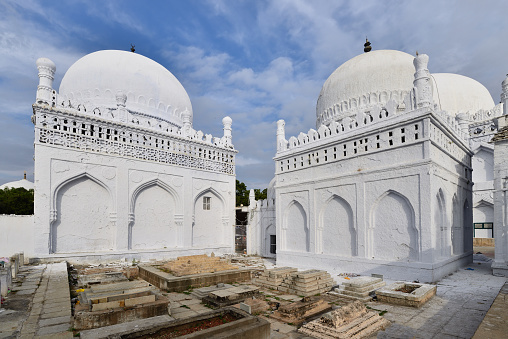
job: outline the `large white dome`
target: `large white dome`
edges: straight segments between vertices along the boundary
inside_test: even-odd
[[[474,113],[480,110],[490,110],[494,108],[495,104],[488,90],[479,82],[471,78],[457,74],[445,73],[432,73],[434,91],[433,92],[433,100],[441,109],[454,116],[460,113]]]
[[[412,89],[415,71],[413,63],[414,57],[406,53],[393,50],[377,50],[359,55],[347,61],[334,71],[324,84],[317,102],[316,113],[318,122],[328,123],[333,114],[333,120],[341,118],[354,108],[372,105],[378,102],[382,104],[391,99],[400,102],[405,94]],[[329,113],[323,118],[323,112]]]
[[[68,70],[62,80],[59,91],[60,101],[70,100],[73,104],[82,103],[88,108],[102,107],[117,108],[115,97],[120,90],[127,96],[126,107],[131,112],[155,117],[182,126],[181,113],[189,110],[192,119],[192,107],[188,94],[176,77],[160,64],[144,56],[130,52],[114,50],[103,50],[86,55],[73,64]]]

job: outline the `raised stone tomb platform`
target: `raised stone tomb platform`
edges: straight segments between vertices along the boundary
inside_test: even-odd
[[[106,327],[104,328],[86,331],[81,331],[81,338],[87,339],[114,338],[123,338],[127,339],[145,337],[143,336],[156,337],[165,333],[171,333],[175,331],[186,330],[198,326],[210,319],[227,315],[237,319],[214,327],[213,327],[188,334],[182,337],[197,339],[219,338],[228,339],[238,338],[261,339],[266,339],[270,338],[270,323],[264,319],[252,316],[243,311],[229,307],[222,309],[185,319],[177,320],[173,320],[168,316],[152,318],[144,322],[138,321],[131,323]]]
[[[257,285],[287,293],[305,297],[327,292],[331,289],[334,283],[329,273],[322,270],[309,270],[298,272],[297,268],[286,267],[282,267],[263,271],[253,282]]]
[[[137,280],[139,281],[126,281],[101,285],[93,285],[79,294],[80,304],[75,306],[74,321],[74,328],[79,330],[96,328],[106,326],[113,325],[130,321],[168,314],[168,308],[169,300],[158,293],[154,287],[145,281]]]
[[[210,273],[193,274],[187,276],[177,277],[171,274],[162,271],[156,267],[147,265],[141,265],[139,268],[139,277],[161,289],[172,292],[182,292],[187,290],[190,288],[197,288],[215,285],[222,283],[245,282],[251,280],[251,269],[239,269]]]
[[[382,278],[371,277],[365,276],[358,276],[360,277],[355,277],[346,282],[343,282],[339,288],[335,288],[330,294],[339,296],[343,299],[352,301],[359,300],[363,302],[367,302],[372,299],[371,294],[376,290],[385,286],[386,284]]]
[[[310,318],[317,316],[321,313],[329,311],[332,309],[331,305],[327,302],[321,297],[313,296],[315,297],[305,297],[301,300],[281,306],[270,316],[281,321],[294,324],[299,325],[306,321]]]
[[[238,267],[230,264],[227,261],[213,255],[209,257],[205,254],[199,255],[178,257],[176,260],[170,261],[162,265],[161,269],[178,277],[195,274],[207,273],[211,273],[229,270],[233,270],[238,269]]]
[[[306,324],[299,329],[299,332],[320,339],[352,339],[365,338],[371,336],[377,332],[389,326],[390,322],[382,317],[376,311],[369,311],[361,301],[355,301],[345,306],[325,314],[319,318]]]
[[[376,294],[378,301],[392,304],[415,307],[419,307],[423,305],[435,295],[437,290],[437,286],[433,285],[417,283],[401,282],[399,281],[376,291]]]
[[[241,286],[225,289],[214,291],[209,293],[207,297],[203,298],[203,302],[215,307],[223,307],[233,305],[244,301],[248,298],[255,297],[259,296],[259,287],[246,285],[241,285]]]

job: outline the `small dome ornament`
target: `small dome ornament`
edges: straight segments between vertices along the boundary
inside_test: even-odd
[[[371,43],[369,42],[367,38],[366,39],[366,43],[364,45],[364,52],[366,53],[371,51],[372,47],[371,48]]]

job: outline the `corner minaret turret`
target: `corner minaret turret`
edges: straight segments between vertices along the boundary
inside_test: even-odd
[[[430,77],[430,73],[427,67],[429,59],[428,55],[424,54],[418,54],[418,52],[413,62],[415,67],[415,71],[413,85],[414,85],[415,97],[416,108],[426,107],[430,106],[432,102],[433,94],[431,82]]]
[[[190,133],[192,128],[191,115],[191,113],[186,109],[181,115],[183,125],[182,126],[182,134],[183,136],[187,136],[191,134]]]
[[[232,119],[228,116],[227,116],[222,119],[224,135],[225,143],[226,146],[231,146],[232,144],[232,127],[231,129],[232,123]]]
[[[37,69],[38,67],[39,84],[37,88],[36,103],[40,103],[51,104],[55,103],[56,99],[56,94],[53,90],[52,85],[54,80],[54,76],[56,69],[54,62],[47,58],[40,58],[36,61]]]
[[[285,121],[281,119],[277,121],[277,152],[283,151],[286,150],[287,145],[287,142],[285,138]]]
[[[503,104],[503,115],[508,115],[508,73],[507,76],[503,82],[502,81],[502,86],[501,101]]]

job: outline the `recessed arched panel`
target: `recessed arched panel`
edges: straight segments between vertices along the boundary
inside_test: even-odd
[[[310,245],[310,234],[307,222],[307,215],[303,207],[299,202],[293,201],[288,207],[284,214],[285,216],[284,221],[286,226],[285,231],[286,244],[285,248],[289,251],[304,252],[308,252]]]
[[[463,249],[465,253],[469,252],[473,250],[473,228],[472,221],[471,208],[467,199],[464,201],[463,208],[463,216],[464,228],[463,245]]]
[[[58,188],[55,193],[55,207],[57,214],[56,219],[52,226],[52,253],[69,253],[92,252],[108,251],[114,249],[114,241],[113,226],[110,220],[110,215],[112,211],[112,207],[111,198],[108,190],[87,176],[80,176]]]
[[[139,192],[135,198],[134,207],[134,221],[131,232],[131,249],[153,249],[172,248],[177,246],[178,237],[177,236],[177,231],[174,219],[175,209],[175,201],[173,196],[165,189],[157,185],[153,185],[144,188]]]
[[[192,246],[197,247],[209,247],[218,245],[224,243],[222,236],[224,234],[223,215],[225,208],[224,199],[219,193],[212,189],[209,189],[199,194],[194,201],[194,220],[192,230]]]
[[[343,256],[357,256],[356,235],[356,231],[354,227],[353,211],[348,203],[343,199],[335,195],[326,205],[321,215],[322,241],[322,250],[324,254],[331,254]]]
[[[394,261],[409,261],[418,259],[418,235],[414,223],[414,211],[408,199],[396,192],[391,191],[386,194],[375,204],[373,216],[373,229],[371,235],[371,240],[373,244],[373,258]]]
[[[436,196],[436,202],[434,220],[437,235],[436,240],[436,249],[438,249],[441,257],[446,257],[450,256],[451,252],[451,233],[448,221],[447,213],[446,202],[443,191],[440,188]]]
[[[455,194],[452,200],[452,207],[453,205],[452,214],[451,240],[452,242],[452,254],[455,255],[463,253],[462,245],[463,239],[462,241],[463,233],[463,227],[461,219],[462,217],[461,207],[457,198],[457,195]]]
[[[274,225],[270,223],[270,225],[266,227],[264,234],[264,256],[272,257],[275,256],[276,252],[276,229]]]

